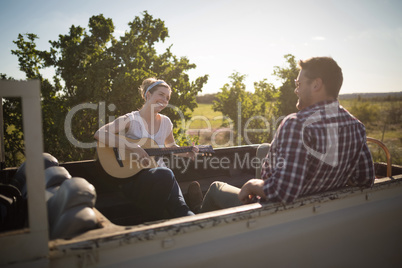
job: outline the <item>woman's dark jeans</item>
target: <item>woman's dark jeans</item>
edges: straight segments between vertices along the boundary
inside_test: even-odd
[[[150,220],[157,220],[166,218],[166,211],[169,218],[171,218],[194,215],[194,213],[190,210],[185,201],[182,193],[173,173],[170,169],[163,167],[156,167],[158,168],[146,169],[141,171],[121,185],[123,192],[127,199],[133,202],[135,206],[139,208]]]

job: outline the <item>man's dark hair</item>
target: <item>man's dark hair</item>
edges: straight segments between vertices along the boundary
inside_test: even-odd
[[[327,94],[337,99],[341,87],[343,82],[343,76],[341,68],[338,65],[331,57],[314,57],[306,60],[300,60],[298,63],[299,67],[304,70],[305,74],[307,78],[312,79],[321,78],[322,81],[326,88]]]

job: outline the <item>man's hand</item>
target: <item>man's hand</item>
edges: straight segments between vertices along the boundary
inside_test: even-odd
[[[248,204],[251,203],[251,202],[254,197],[258,197],[262,198],[267,199],[267,198],[263,190],[264,181],[260,179],[251,179],[243,185],[238,195],[239,200],[244,204]]]

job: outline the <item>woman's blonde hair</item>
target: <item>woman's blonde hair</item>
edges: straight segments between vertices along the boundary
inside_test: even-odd
[[[146,95],[147,91],[151,93],[155,92],[158,87],[165,87],[171,90],[170,86],[163,80],[156,79],[155,77],[151,77],[153,78],[148,78],[143,81],[141,86],[139,87],[139,91],[143,99],[146,100]],[[152,86],[152,85],[157,82],[161,83],[154,86]],[[147,89],[151,86],[153,87],[149,89],[149,90]]]

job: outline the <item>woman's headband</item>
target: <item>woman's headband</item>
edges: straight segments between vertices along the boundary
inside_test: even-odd
[[[160,84],[164,83],[168,86],[165,81],[157,81],[153,83],[146,89],[146,90],[144,94],[144,97],[146,97],[147,92],[154,87]]]

